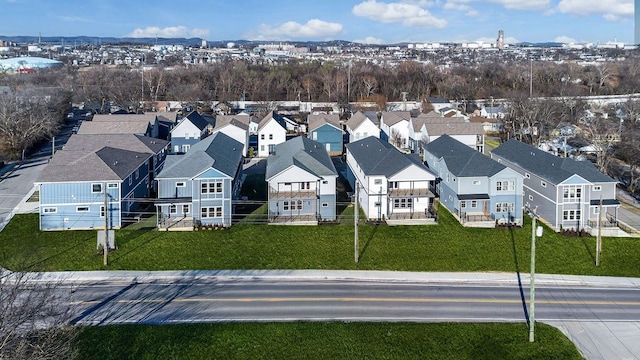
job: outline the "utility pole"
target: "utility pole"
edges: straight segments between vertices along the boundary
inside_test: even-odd
[[[530,329],[529,334],[529,342],[535,342],[535,277],[535,253],[536,219],[535,214],[532,214],[532,223],[531,246],[531,254],[530,277],[530,296],[529,325]]]
[[[103,183],[104,199],[104,210],[105,228],[103,248],[103,265],[107,267],[108,259],[108,206],[107,208],[108,204],[107,183]]]
[[[598,211],[598,216],[597,223],[598,229],[596,245],[596,260],[595,265],[598,267],[600,263],[600,257],[602,249],[601,227],[601,223],[602,201],[602,196],[601,194],[600,199]]]
[[[358,223],[359,207],[358,203],[359,191],[359,185],[356,179],[355,181],[355,192],[354,215],[354,258],[356,263],[360,262],[359,261],[359,244]]]
[[[55,136],[53,136],[52,139],[52,146],[51,155],[53,158],[53,156],[55,152]]]
[[[533,60],[530,56],[530,91],[529,98],[531,99],[533,96],[533,87],[532,89],[533,83]]]

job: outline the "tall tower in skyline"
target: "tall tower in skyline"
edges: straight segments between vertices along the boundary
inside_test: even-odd
[[[500,51],[504,50],[504,30],[499,30],[498,35],[498,37],[496,42],[496,46]],[[636,2],[640,1],[640,0],[636,0]]]
[[[634,44],[636,45],[640,44],[640,0],[635,0],[634,15],[634,23],[635,29]]]

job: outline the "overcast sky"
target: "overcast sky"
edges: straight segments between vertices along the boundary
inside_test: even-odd
[[[630,44],[634,42],[634,0],[356,0],[100,0],[0,0],[0,35],[66,36],[145,37],[197,37],[209,40],[327,40],[336,39],[376,44],[404,42],[460,42],[481,41],[494,42],[500,29],[504,29],[507,42],[600,42],[616,41]]]

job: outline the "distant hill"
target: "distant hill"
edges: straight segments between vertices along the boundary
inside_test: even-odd
[[[203,38],[162,38],[96,37],[85,36],[63,37],[47,37],[29,36],[0,36],[0,40],[12,42],[20,44],[34,44],[39,42],[49,45],[75,45],[80,46],[85,45],[122,44],[169,45],[200,46],[202,42]],[[208,46],[220,47],[224,47],[227,43],[232,42],[238,46],[253,47],[263,44],[283,43],[292,44],[299,46],[318,47],[337,46],[335,47],[358,45],[365,45],[343,40],[317,41],[264,41],[244,40],[240,40],[207,40]],[[563,43],[553,42],[536,43],[522,42],[514,45],[525,47],[561,47]],[[405,46],[409,43],[403,42],[394,44],[372,45],[367,46]]]

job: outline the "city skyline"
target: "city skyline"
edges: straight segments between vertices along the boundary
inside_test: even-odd
[[[326,0],[322,2],[275,0],[268,2],[257,0],[234,2],[218,0],[205,1],[185,0],[179,2],[170,0],[128,2],[120,0],[62,0],[53,2],[45,0],[0,0],[3,8],[2,36],[41,36],[149,37],[194,37],[209,40],[319,41],[324,40],[343,40],[373,44],[385,44],[407,42],[495,42],[500,29],[505,30],[505,43],[530,42],[593,43],[620,42],[637,45],[639,38],[637,17],[634,13],[634,0],[358,0],[354,1]]]

